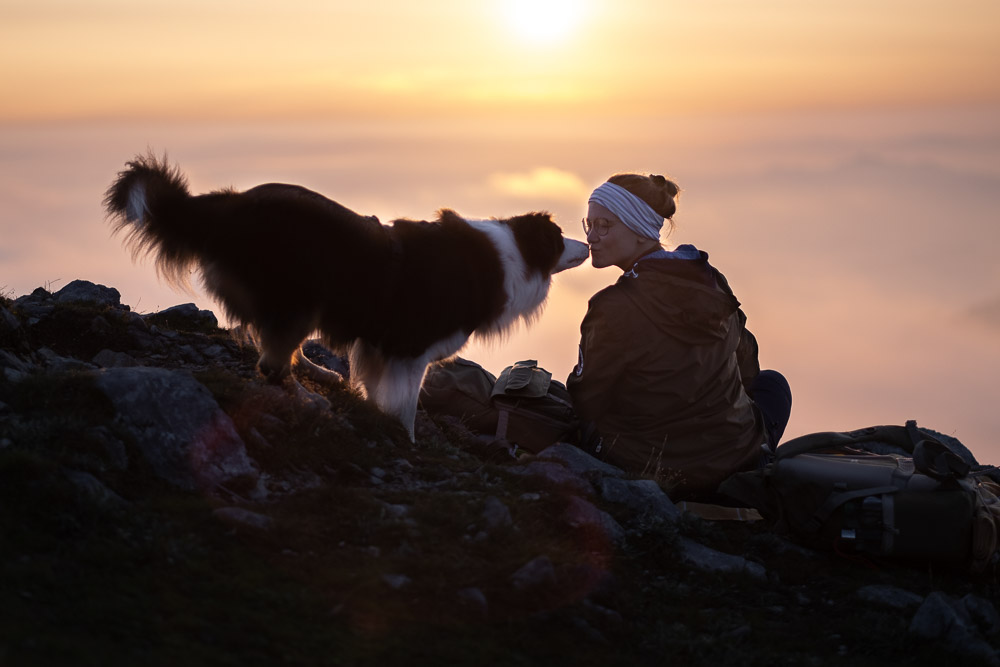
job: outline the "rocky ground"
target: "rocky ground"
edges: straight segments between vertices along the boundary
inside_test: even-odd
[[[631,664],[758,665],[999,664],[996,570],[975,576],[932,564],[903,564],[811,551],[769,531],[762,521],[708,521],[676,507],[654,481],[631,478],[561,443],[535,456],[512,457],[506,448],[486,445],[454,420],[419,414],[416,442],[346,387],[311,387],[330,402],[307,401],[261,382],[254,368],[256,352],[219,328],[212,314],[187,305],[144,316],[129,310],[113,289],[76,280],[63,290],[0,299],[0,665],[532,665]]]

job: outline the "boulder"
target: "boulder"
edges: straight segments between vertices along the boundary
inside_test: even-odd
[[[911,621],[908,632],[914,639],[944,644],[949,650],[958,655],[977,660],[977,664],[1000,666],[1000,659],[990,645],[980,634],[977,621],[969,611],[970,606],[976,610],[977,616],[981,616],[983,611],[975,600],[968,606],[965,600],[957,600],[941,592],[933,592],[924,600]]]
[[[764,580],[767,576],[765,568],[759,564],[748,560],[742,557],[724,553],[718,551],[687,538],[681,538],[681,556],[684,561],[700,570],[712,572],[735,573],[744,573],[754,578]]]
[[[218,320],[212,311],[200,309],[192,302],[171,307],[148,316],[146,319],[156,324],[174,329],[187,330],[202,330],[206,329],[213,330],[218,327]]]
[[[857,596],[863,600],[887,608],[901,610],[915,608],[923,602],[923,597],[911,592],[894,586],[884,585],[867,585],[857,591]]]
[[[220,485],[254,485],[259,474],[231,420],[220,408],[210,392],[189,374],[161,368],[110,368],[96,374],[96,386],[109,398],[117,412],[116,421],[130,433],[144,458],[157,476],[185,490],[211,491]]]
[[[602,497],[607,501],[625,506],[630,511],[637,514],[645,513],[655,515],[670,520],[676,520],[682,513],[654,480],[646,479],[637,479],[631,480],[612,477],[603,477],[598,484],[598,489]]]
[[[112,307],[121,307],[120,293],[117,289],[97,284],[84,280],[74,280],[52,295],[53,299],[58,303],[83,302]]]
[[[537,459],[559,461],[573,472],[579,475],[585,475],[591,473],[599,473],[604,476],[617,477],[624,477],[624,472],[620,469],[597,459],[578,447],[567,443],[559,442],[543,450],[537,455]]]
[[[625,538],[625,531],[617,521],[609,514],[601,510],[591,503],[576,496],[570,496],[566,512],[566,520],[571,527],[578,529],[582,528],[595,531],[611,544],[621,544]]]

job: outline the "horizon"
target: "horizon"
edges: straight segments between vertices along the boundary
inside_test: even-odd
[[[189,297],[158,283],[151,263],[134,264],[103,219],[103,193],[127,160],[149,149],[169,156],[189,178],[192,193],[278,181],[302,184],[383,222],[402,217],[428,219],[445,206],[467,217],[499,217],[541,209],[550,211],[569,237],[582,239],[579,225],[590,190],[616,171],[670,174],[682,188],[672,245],[692,241],[727,276],[760,342],[762,365],[783,371],[792,383],[794,406],[786,437],[916,419],[920,425],[958,437],[986,464],[1000,458],[999,419],[992,404],[1000,365],[1000,229],[1000,76],[1000,4],[979,1],[795,3],[775,0],[749,7],[729,0],[682,8],[646,0],[620,5],[588,0],[569,21],[540,11],[559,3],[469,5],[439,0],[419,6],[393,2],[369,9],[301,0],[278,11],[265,4],[100,1],[83,7],[65,0],[0,1],[0,82],[8,92],[0,102],[0,287],[14,297],[79,278],[117,288],[131,308],[146,313],[189,301],[222,314],[200,288]],[[472,345],[460,353],[495,372],[520,359],[535,358],[562,381],[571,370],[588,297],[617,278],[615,270],[587,266],[557,275],[546,311],[530,331],[520,330],[499,346]]]

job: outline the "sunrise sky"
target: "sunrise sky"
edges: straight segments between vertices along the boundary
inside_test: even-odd
[[[215,309],[202,290],[186,296],[158,283],[152,266],[133,263],[103,222],[102,193],[128,158],[148,149],[170,153],[197,191],[275,181],[302,183],[368,215],[427,218],[444,206],[468,216],[502,216],[543,208],[577,239],[588,192],[613,172],[631,170],[669,174],[682,186],[677,232],[667,243],[696,242],[729,278],[761,343],[763,363],[786,372],[796,395],[789,435],[915,420],[958,437],[987,462],[1000,463],[1000,417],[995,406],[1000,365],[1000,142],[1000,4],[994,0],[709,0],[681,3],[658,0],[343,2],[327,0],[87,0],[0,0],[0,290],[9,297],[82,278],[118,287],[126,304],[143,313],[190,300]],[[536,358],[561,379],[571,370],[587,298],[618,275],[587,266],[559,276],[545,315],[530,332],[522,331],[498,347],[470,346],[464,353],[496,372],[519,359]]]
[[[795,0],[671,2],[662,0],[388,1],[367,3],[314,0],[267,2],[239,0],[3,0],[0,4],[2,119],[181,117],[207,118],[371,116],[401,118],[423,115],[459,117],[472,114],[620,115],[850,107],[881,105],[997,102],[999,96],[1000,5],[992,0]]]

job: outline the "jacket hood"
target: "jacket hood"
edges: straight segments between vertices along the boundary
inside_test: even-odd
[[[739,310],[740,304],[731,291],[725,278],[709,264],[707,252],[699,251],[697,259],[658,258],[654,257],[641,260],[628,272],[621,277],[617,283],[647,318],[651,327],[693,345],[711,343],[727,337],[731,327],[740,324],[732,315]]]

